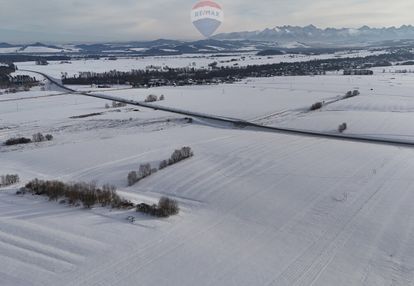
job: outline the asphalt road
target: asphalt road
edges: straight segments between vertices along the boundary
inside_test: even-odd
[[[103,94],[90,93],[80,92],[65,86],[56,80],[45,74],[40,72],[29,70],[19,70],[38,74],[44,77],[56,86],[69,93],[78,94],[91,97],[119,102],[141,107],[156,110],[197,118],[232,124],[236,128],[242,128],[246,130],[257,131],[275,132],[283,134],[287,134],[328,139],[376,144],[387,145],[392,145],[410,147],[414,147],[414,142],[410,141],[391,139],[380,138],[357,135],[351,135],[320,132],[314,131],[283,128],[262,125],[240,119],[213,115],[166,107],[155,104],[146,103]]]

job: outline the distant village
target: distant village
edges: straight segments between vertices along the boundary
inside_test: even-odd
[[[82,72],[77,75],[70,77],[63,75],[62,80],[64,84],[89,85],[95,84],[101,86],[115,84],[127,84],[135,87],[142,88],[161,86],[176,86],[233,83],[249,77],[297,76],[305,76],[324,75],[328,72],[338,72],[343,71],[343,75],[350,75],[367,76],[375,74],[370,68],[377,67],[385,67],[392,66],[394,62],[410,61],[414,59],[414,54],[410,52],[397,52],[395,53],[355,58],[340,58],[299,62],[241,66],[236,65],[230,66],[219,66],[218,62],[213,62],[206,68],[198,69],[194,67],[176,68],[150,66],[142,70],[133,70],[126,72],[117,71],[115,70],[103,73],[89,72]]]
[[[193,85],[230,84],[249,77],[297,76],[305,76],[324,75],[329,72],[340,72],[347,76],[369,76],[374,74],[372,67],[388,67],[396,63],[401,66],[407,65],[414,62],[414,53],[404,50],[387,54],[373,55],[365,57],[347,58],[338,58],[297,62],[285,62],[274,64],[239,66],[238,62],[240,59],[230,59],[232,66],[221,66],[222,62],[212,62],[205,68],[197,68],[191,65],[184,68],[177,68],[148,66],[144,69],[125,72],[115,70],[101,73],[91,72],[82,72],[71,77],[66,73],[62,73],[62,83],[69,85],[95,85],[99,87],[105,87],[116,84],[124,84],[139,88],[145,88],[161,86],[180,86]],[[10,76],[17,68],[12,64],[0,64],[0,88],[5,89],[9,92],[31,89],[29,87],[39,84],[36,79],[25,75]],[[71,58],[67,57],[38,57],[33,59],[37,65],[49,65],[48,60],[59,60],[63,63],[70,63]],[[412,72],[411,70],[402,69],[397,72]],[[117,57],[111,57],[110,60],[116,61]],[[20,60],[27,60],[25,57]]]

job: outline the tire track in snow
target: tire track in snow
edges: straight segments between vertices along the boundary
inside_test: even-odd
[[[372,212],[376,212],[376,219],[381,222],[379,234],[374,237],[376,238],[371,240],[371,244],[376,246],[371,248],[367,263],[359,280],[362,285],[370,285],[374,282],[369,282],[371,275],[375,275],[374,271],[377,271],[385,268],[392,269],[392,273],[391,277],[382,277],[385,283],[392,285],[408,285],[413,281],[414,269],[414,248],[412,242],[414,239],[414,217],[412,214],[412,204],[411,202],[413,182],[407,182],[402,187],[399,181],[390,181],[391,187],[389,187],[397,192],[388,195],[390,196],[384,199],[382,205],[377,206]],[[401,198],[389,207],[388,203],[392,201],[389,197],[396,197]],[[373,251],[378,248],[387,253],[377,253]],[[393,241],[392,245],[388,245],[390,240]],[[382,216],[378,218],[378,213]],[[377,281],[375,277],[373,281]],[[411,265],[411,270],[408,266]],[[389,272],[384,271],[384,274]]]
[[[266,243],[257,246],[253,245],[246,254],[238,254],[238,262],[229,269],[222,275],[217,277],[210,285],[227,284],[224,280],[230,276],[237,277],[237,273],[240,273],[239,268],[245,263],[249,264],[252,258],[254,261],[254,256],[259,255],[260,251],[264,251],[269,252],[272,243],[279,237],[284,235],[291,228],[298,224],[301,218],[305,218],[309,216],[309,214],[317,205],[326,200],[326,198],[330,198],[329,194],[335,191],[343,185],[347,180],[347,178],[339,178],[334,181],[337,182],[324,193],[309,192],[308,197],[302,198],[303,205],[294,207],[297,210],[301,210],[297,213],[292,215],[286,214],[286,220],[282,219],[285,222],[279,226],[274,226],[263,233],[260,237],[264,237],[268,240]],[[354,175],[358,173],[363,169],[371,163],[366,161],[365,165],[361,166],[353,171]],[[283,178],[281,182],[290,180],[291,176],[286,176],[287,180]],[[324,154],[327,158],[333,154],[326,153]],[[241,285],[243,281],[242,279],[237,285]],[[227,268],[229,267],[223,264],[223,268]],[[335,153],[335,148],[331,152]],[[307,163],[312,165],[312,162]],[[251,269],[250,271],[255,271]]]
[[[267,285],[312,285],[313,281],[318,278],[321,271],[329,264],[339,247],[343,246],[350,237],[352,233],[353,225],[355,218],[359,216],[363,210],[367,208],[374,198],[379,195],[387,181],[396,173],[401,164],[401,155],[398,160],[388,167],[385,174],[381,178],[378,186],[374,186],[374,191],[370,193],[364,193],[352,204],[352,209],[348,208],[344,210],[344,213],[339,213],[335,219],[337,222],[333,224],[338,226],[336,230],[331,234],[327,232],[321,239],[314,241],[294,262],[289,264],[287,268],[274,280]],[[373,182],[376,185],[378,181]]]

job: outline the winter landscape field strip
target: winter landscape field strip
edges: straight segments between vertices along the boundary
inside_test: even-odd
[[[280,132],[290,134],[308,136],[351,141],[360,142],[380,144],[388,144],[406,146],[410,147],[414,146],[414,141],[381,138],[372,136],[361,136],[337,134],[328,133],[294,129],[290,128],[284,128],[269,126],[263,126],[263,125],[239,119],[235,119],[223,116],[218,116],[166,107],[160,105],[134,101],[118,97],[94,93],[83,93],[67,87],[59,83],[46,74],[30,70],[20,70],[23,71],[35,73],[43,76],[58,87],[69,92],[97,98],[115,101],[128,104],[177,114],[227,123],[231,123],[238,127],[251,127],[259,131],[264,130],[274,132]]]

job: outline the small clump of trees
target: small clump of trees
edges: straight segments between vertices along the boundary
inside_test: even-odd
[[[97,204],[99,204],[104,207],[109,206],[113,208],[122,209],[132,208],[135,206],[131,202],[124,200],[116,193],[116,188],[111,185],[105,185],[101,188],[98,188],[95,183],[86,183],[82,182],[78,183],[64,183],[60,181],[47,181],[35,179],[25,185],[17,194],[21,194],[30,193],[34,195],[44,196],[48,197],[50,201],[57,201],[61,198],[70,205],[77,205],[81,204],[86,208],[91,208]]]
[[[111,107],[109,104],[105,104],[105,108],[108,109],[112,107],[113,108],[119,108],[127,106],[127,104],[122,102],[120,102],[112,101]]]
[[[43,135],[41,132],[32,135],[32,139],[24,137],[17,137],[8,139],[4,144],[7,146],[18,145],[23,144],[27,144],[35,142],[36,143],[40,142],[49,141],[53,140],[53,136],[50,134]]]
[[[348,128],[347,123],[341,123],[343,124],[339,125],[338,130],[339,133],[342,133]]]
[[[32,137],[32,141],[35,142],[40,142],[49,141],[53,140],[53,136],[50,134],[43,135],[43,134],[39,132],[40,133],[33,134]]]
[[[140,181],[145,178],[150,176],[155,173],[159,170],[165,169],[167,167],[194,156],[193,150],[189,147],[183,147],[183,148],[175,150],[171,156],[168,160],[162,160],[159,165],[158,169],[156,168],[152,168],[150,164],[141,164],[139,170],[130,172],[127,177],[128,186],[132,186]]]
[[[183,147],[183,148],[175,150],[171,156],[169,160],[164,160],[160,162],[159,170],[160,169],[161,170],[167,167],[175,164],[181,161],[185,160],[194,156],[194,154],[191,148],[189,147]]]
[[[158,217],[165,218],[178,214],[180,209],[179,210],[178,202],[175,200],[171,199],[167,197],[161,197],[158,203],[158,204],[149,205],[144,203],[138,204],[136,208],[137,212],[139,212],[150,215]]]
[[[11,138],[4,142],[6,143],[3,143],[7,146],[17,145],[22,144],[27,144],[32,142],[32,140],[28,138],[22,137],[17,137],[15,138]]]
[[[158,97],[156,95],[152,95],[152,93],[150,96],[149,94],[145,100],[146,103],[154,102],[158,101]]]
[[[0,178],[0,187],[4,187],[13,185],[20,182],[20,179],[18,175],[16,174],[9,174],[5,175],[2,175]]]
[[[40,65],[44,66],[49,65],[48,61],[45,59],[39,59],[35,61],[36,65]]]
[[[344,99],[346,99],[354,97],[360,95],[360,91],[358,90],[354,90],[352,91],[348,91],[343,98]]]
[[[317,102],[313,104],[310,108],[311,111],[313,111],[321,109],[323,106],[323,102]]]
[[[148,177],[154,173],[158,171],[157,170],[156,168],[152,168],[150,164],[141,164],[138,171],[133,171],[128,174],[128,186],[131,186],[135,184],[145,178]]]

